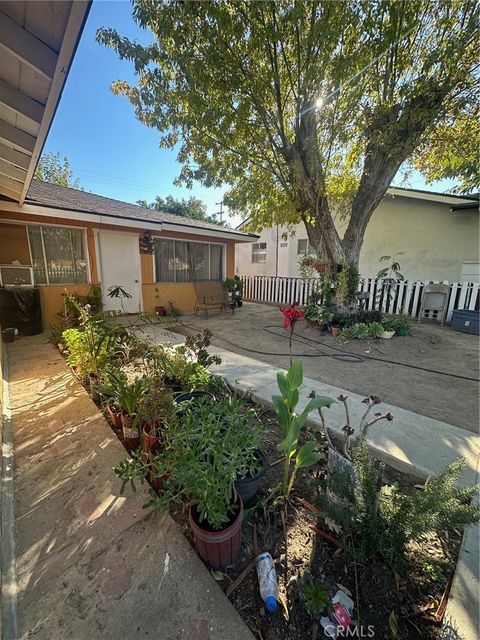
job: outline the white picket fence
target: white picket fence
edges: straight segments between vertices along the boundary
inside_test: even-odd
[[[245,300],[260,302],[284,304],[288,305],[294,302],[304,305],[319,283],[319,278],[309,279],[267,276],[246,276],[242,278],[243,284],[243,296]],[[408,281],[400,281],[391,296],[383,296],[382,311],[387,314],[402,313],[415,319],[419,313],[423,290],[426,284],[439,281],[412,282]],[[470,282],[454,283],[442,282],[450,286],[450,292],[447,309],[447,322],[451,320],[453,309],[465,309],[472,310],[479,307],[479,283]],[[361,279],[359,290],[370,294],[365,306],[370,310],[379,308],[380,299],[379,293],[382,286],[382,280],[370,278]],[[432,312],[432,317],[436,318],[436,312]]]

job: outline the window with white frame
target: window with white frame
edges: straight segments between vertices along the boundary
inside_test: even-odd
[[[297,244],[297,254],[300,255],[305,255],[310,253],[310,247],[309,240],[307,239],[298,239]]]
[[[253,243],[252,246],[252,263],[266,263],[267,249],[267,243]]]
[[[154,240],[155,251],[154,253],[156,282],[176,282],[209,281],[214,280],[220,282],[223,278],[223,245],[219,244],[180,241],[158,238]]]
[[[62,227],[27,225],[35,284],[74,284],[87,282],[87,274],[86,255],[84,243],[84,230]]]

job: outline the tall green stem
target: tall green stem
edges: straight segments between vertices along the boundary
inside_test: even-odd
[[[284,470],[283,487],[283,491],[284,495],[288,495],[287,494],[289,483],[289,477],[290,463],[291,459],[289,455],[286,455],[285,462]]]

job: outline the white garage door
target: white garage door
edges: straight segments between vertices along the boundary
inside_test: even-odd
[[[141,278],[138,234],[132,233],[100,230],[98,237],[98,246],[104,309],[121,311],[121,300],[117,298],[111,298],[107,295],[109,287],[120,286],[132,296],[123,300],[123,305],[126,312],[131,313],[138,313],[141,309],[141,299],[140,286]]]

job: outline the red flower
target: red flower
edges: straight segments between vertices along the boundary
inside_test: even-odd
[[[298,305],[298,302],[294,302],[290,307],[283,307],[279,306],[280,310],[284,316],[284,323],[283,325],[286,330],[290,326],[292,331],[297,321],[303,319],[304,316],[302,310],[294,308]]]

